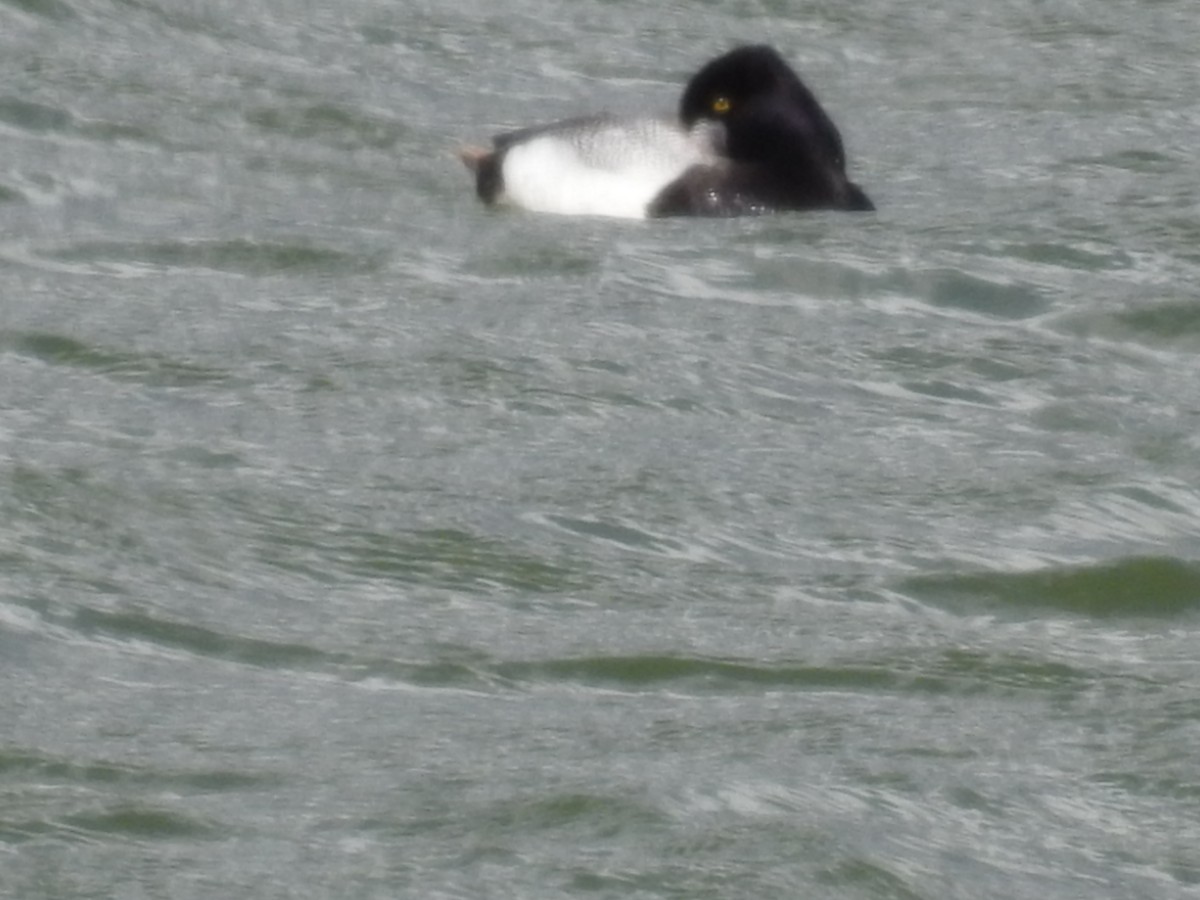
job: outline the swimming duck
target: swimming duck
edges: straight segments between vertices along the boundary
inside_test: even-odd
[[[778,211],[816,209],[871,210],[875,207],[861,188],[847,177],[844,145],[835,125],[792,68],[768,45],[741,46],[707,63],[690,79],[682,95],[677,117],[619,117],[608,114],[581,117],[496,135],[491,149],[465,148],[459,156],[475,174],[478,195],[488,205],[508,205],[541,212],[632,217],[753,215]]]

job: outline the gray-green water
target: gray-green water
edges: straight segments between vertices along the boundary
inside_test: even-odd
[[[513,0],[507,3],[106,0],[0,0],[0,896],[54,898],[1173,898],[1200,895],[1200,63],[1195,0],[809,4]],[[795,62],[843,127],[855,175],[881,207],[877,214],[639,223],[488,213],[450,150],[497,129],[595,109],[669,108],[691,68],[741,40],[770,40]]]

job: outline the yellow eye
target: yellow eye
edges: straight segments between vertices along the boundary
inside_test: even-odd
[[[718,96],[713,99],[711,107],[714,113],[723,114],[729,111],[731,107],[731,102],[726,96]]]

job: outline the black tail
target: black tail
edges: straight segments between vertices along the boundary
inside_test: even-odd
[[[459,156],[466,167],[476,174],[476,192],[484,203],[493,204],[503,190],[503,181],[500,166],[502,154],[473,147],[461,149]]]

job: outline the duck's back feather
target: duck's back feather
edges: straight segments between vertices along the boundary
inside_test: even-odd
[[[669,118],[621,118],[603,113],[496,135],[493,154],[476,165],[477,188],[483,200],[544,212],[641,218],[646,216],[649,207],[662,190],[691,167],[715,160],[714,135],[705,128],[690,133]]]

